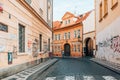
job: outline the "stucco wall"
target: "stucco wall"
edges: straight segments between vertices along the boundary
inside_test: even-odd
[[[38,50],[38,53],[44,53],[43,50],[44,52],[44,42],[48,43],[48,41],[49,37],[52,43],[52,31],[48,29],[44,23],[43,23],[37,18],[28,10],[21,5],[15,0],[0,0],[0,4],[1,3],[3,8],[3,12],[0,12],[0,23],[2,23],[8,26],[8,32],[0,31],[0,67],[4,67],[9,66],[8,63],[8,57],[7,53],[10,51],[11,52],[13,52],[13,47],[16,46],[17,56],[17,58],[15,59],[13,59],[13,63],[12,65],[20,64],[24,62],[27,62],[35,60],[36,58],[32,56],[32,45],[34,42],[36,38],[38,41],[38,47],[39,47],[39,35],[42,34],[42,52],[39,52],[39,48]],[[19,51],[19,24],[23,25],[25,28],[25,52],[21,53]],[[41,58],[41,55],[39,55],[38,58]],[[51,50],[52,52],[52,46],[50,46]],[[11,15],[11,18],[9,18],[9,15]],[[47,58],[49,56],[45,54]],[[44,54],[43,57],[45,57]],[[29,44],[30,42],[30,46]]]
[[[119,63],[120,63],[120,26],[119,25],[120,21],[120,17],[117,18],[117,19],[113,21],[110,25],[106,26],[106,28],[100,32],[98,33],[97,34],[97,40],[96,41],[98,46],[98,50],[96,56],[98,58],[107,60],[112,62]]]
[[[83,22],[83,33],[87,33],[95,30],[95,11],[93,10],[90,14]]]

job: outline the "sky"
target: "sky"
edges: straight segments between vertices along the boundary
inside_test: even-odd
[[[62,17],[67,11],[77,15],[80,14],[82,14],[93,9],[94,9],[94,0],[53,0],[53,21],[60,20],[61,20]]]

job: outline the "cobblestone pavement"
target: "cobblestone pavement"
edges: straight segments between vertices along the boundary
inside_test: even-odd
[[[47,73],[44,79],[42,80],[120,80],[120,75],[108,69],[93,62],[87,58],[76,59],[72,59],[68,58],[70,59],[64,58],[66,59],[61,59],[46,71]],[[35,80],[40,80],[39,77]]]

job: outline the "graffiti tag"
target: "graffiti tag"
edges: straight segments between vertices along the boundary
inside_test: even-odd
[[[110,39],[107,39],[104,41],[98,43],[98,46],[101,47],[110,47],[110,49],[111,49],[115,52],[119,52],[120,54],[120,36],[115,36]]]
[[[111,43],[111,49],[115,52],[119,52],[120,54],[120,36],[115,36],[117,37],[112,38]]]

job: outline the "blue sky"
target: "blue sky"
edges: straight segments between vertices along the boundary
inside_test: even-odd
[[[66,12],[68,11],[73,13],[73,14],[77,13],[75,14],[81,14],[93,9],[94,9],[94,0],[53,0],[53,19],[54,21],[59,20],[61,20],[62,17],[65,13]]]

